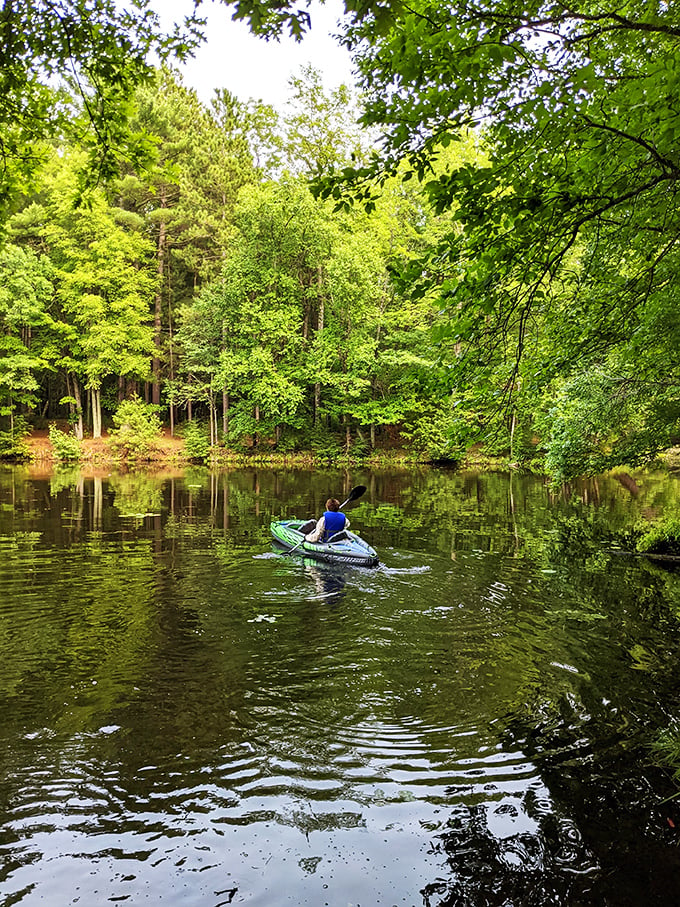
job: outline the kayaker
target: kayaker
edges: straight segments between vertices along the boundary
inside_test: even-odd
[[[308,542],[327,542],[333,534],[350,527],[350,522],[347,518],[340,510],[340,503],[336,498],[331,498],[326,501],[326,508],[324,513],[318,520],[315,528],[304,537]]]

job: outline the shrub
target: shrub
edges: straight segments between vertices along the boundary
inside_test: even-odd
[[[680,781],[680,726],[677,721],[673,721],[669,726],[661,731],[651,744],[651,748],[657,757],[660,763],[669,767],[672,771],[676,779]]]
[[[128,462],[135,462],[141,460],[150,460],[157,449],[157,442],[161,435],[162,428],[160,419],[157,413],[158,408],[144,403],[137,398],[122,401],[113,417],[115,428],[111,430],[109,440],[109,447],[116,456]]]
[[[63,463],[70,463],[79,461],[82,454],[82,446],[80,441],[72,434],[63,432],[52,424],[49,428],[49,439],[54,449],[57,459]]]
[[[446,413],[427,413],[419,415],[408,422],[404,423],[402,434],[403,438],[410,442],[413,452],[421,459],[429,460],[440,459],[446,459],[452,456],[451,425]]]
[[[331,461],[335,461],[343,457],[345,453],[344,442],[344,435],[340,435],[325,428],[319,427],[315,427],[310,434],[309,441],[311,451],[317,456]]]
[[[29,459],[30,455],[30,451],[24,439],[29,432],[27,424],[23,418],[19,417],[14,419],[13,431],[0,431],[0,460],[4,460],[17,461]]]
[[[206,424],[195,421],[191,421],[184,424],[181,428],[180,433],[184,440],[186,456],[192,461],[205,462],[208,458],[211,450],[210,446],[209,431]]]
[[[674,517],[663,521],[651,527],[637,542],[637,549],[640,553],[669,554],[680,555],[680,518]]]

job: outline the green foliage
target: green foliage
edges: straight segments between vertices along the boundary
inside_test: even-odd
[[[149,300],[155,285],[149,266],[153,249],[147,239],[137,230],[126,230],[118,225],[103,193],[94,194],[87,209],[73,209],[72,203],[78,155],[58,163],[47,213],[50,221],[46,232],[58,278],[58,295],[64,314],[77,333],[84,376],[89,387],[99,387],[106,376],[149,377],[148,359],[154,349],[152,333],[149,324]]]
[[[161,421],[157,413],[157,408],[144,403],[138,399],[122,401],[113,417],[116,428],[111,430],[108,441],[109,447],[116,456],[128,462],[135,462],[151,459],[157,448],[157,442],[161,435],[162,431]]]
[[[635,372],[625,363],[619,369],[613,361],[609,369],[598,368],[577,375],[563,383],[560,390],[538,414],[536,424],[545,439],[547,469],[559,480],[582,474],[593,474],[623,463],[633,465],[648,463],[654,459],[659,449],[669,445],[678,426],[680,396],[673,389],[669,395],[639,369]]]
[[[444,459],[457,456],[458,452],[451,442],[451,417],[444,406],[440,411],[433,411],[425,407],[418,407],[421,411],[413,419],[406,422],[402,432],[404,439],[409,441],[412,449],[421,459],[428,460]]]
[[[30,455],[30,450],[24,439],[29,433],[29,429],[25,420],[19,417],[13,419],[12,426],[9,431],[0,431],[0,460],[17,461],[21,461],[29,459]]]
[[[54,425],[50,425],[49,432],[49,439],[53,447],[59,463],[71,463],[79,461],[82,455],[82,445],[79,439],[72,434],[63,432]]]
[[[347,28],[346,42],[355,47],[365,97],[364,124],[382,130],[382,152],[370,162],[318,180],[316,191],[346,207],[345,187],[370,207],[390,176],[416,177],[446,226],[420,256],[397,267],[401,282],[415,300],[431,294],[442,313],[438,333],[445,381],[459,394],[475,392],[469,407],[480,416],[480,438],[492,423],[506,423],[514,405],[555,420],[550,465],[562,476],[615,463],[642,462],[677,436],[680,369],[676,275],[680,259],[676,241],[680,220],[670,187],[678,180],[676,106],[680,74],[676,24],[671,7],[632,0],[612,11],[586,4],[576,8],[526,0],[521,3],[424,0],[392,9],[379,23],[376,10],[364,7]],[[475,160],[450,153],[473,128],[483,153]],[[554,382],[563,395],[565,414],[543,397],[542,389]],[[610,375],[619,411],[602,399],[601,373]],[[594,379],[592,391],[584,388],[590,374]]]
[[[637,550],[642,553],[657,554],[667,554],[680,555],[680,517],[670,517],[656,524],[639,538],[637,545]]]
[[[18,405],[34,405],[39,388],[39,377],[49,368],[54,357],[53,343],[58,330],[48,310],[53,291],[51,263],[44,257],[13,244],[7,244],[0,252],[0,413],[12,417]]]
[[[367,133],[361,130],[357,124],[358,114],[352,94],[345,84],[327,92],[323,84],[322,74],[310,65],[303,66],[299,74],[290,79],[291,96],[288,103],[288,110],[284,118],[284,135],[282,143],[286,167],[290,172],[311,175],[342,167],[363,159],[366,155]]]
[[[179,300],[187,297],[187,285],[216,276],[232,231],[231,214],[240,188],[256,177],[247,137],[247,110],[234,96],[224,90],[217,92],[209,109],[200,102],[195,91],[184,86],[177,72],[164,68],[137,93],[136,126],[152,136],[156,151],[153,167],[129,172],[117,184],[120,203],[127,216],[136,216],[151,239],[163,274],[171,273],[169,288],[161,287],[164,303],[171,305],[173,290]]]
[[[152,70],[147,52],[184,54],[202,38],[199,1],[182,32],[162,36],[157,16],[143,5],[124,12],[111,0],[72,0],[52,31],[49,4],[38,2],[30,14],[11,3],[0,17],[5,51],[0,110],[5,152],[0,204],[12,202],[11,240],[0,253],[0,412],[5,424],[50,398],[47,420],[70,414],[82,432],[82,414],[89,409],[98,435],[103,410],[150,378],[153,403],[191,404],[215,446],[222,421],[233,444],[293,450],[306,446],[367,456],[376,438],[401,438],[419,458],[460,457],[474,441],[520,465],[545,452],[546,466],[557,479],[650,460],[680,439],[680,322],[677,318],[680,216],[670,190],[678,180],[676,112],[680,67],[672,8],[628,0],[617,11],[509,2],[418,0],[411,4],[346,0],[345,40],[355,53],[363,94],[362,131],[350,124],[353,98],[346,86],[326,92],[319,73],[307,66],[291,83],[291,102],[282,115],[221,89],[208,109],[171,69]],[[303,33],[308,14],[291,2],[224,0],[258,34]],[[68,69],[76,81],[56,87],[54,76]],[[317,173],[314,198],[301,178]],[[205,438],[188,441],[204,459]]]
[[[86,191],[105,182],[118,172],[122,161],[148,162],[151,148],[145,136],[131,127],[129,116],[135,89],[152,74],[151,53],[185,58],[195,48],[198,39],[196,15],[187,20],[185,28],[164,36],[157,15],[144,3],[126,4],[124,9],[113,0],[70,0],[57,6],[48,0],[34,0],[30,3],[4,3],[0,17],[0,46],[3,52],[0,73],[0,132],[3,137],[3,166],[0,172],[0,219],[4,221],[8,208],[18,193],[27,189],[54,139],[76,139],[87,151],[80,187]]]
[[[191,461],[204,463],[208,460],[211,450],[209,431],[208,427],[203,423],[195,421],[190,421],[182,425],[180,433],[184,440],[185,453]]]
[[[676,780],[680,780],[680,723],[673,721],[670,725],[659,733],[655,740],[652,741],[650,748],[662,764],[666,765],[671,769]]]
[[[336,462],[342,458],[344,451],[344,439],[339,433],[331,432],[326,428],[317,427],[309,432],[308,439],[309,447],[315,455],[330,462]]]

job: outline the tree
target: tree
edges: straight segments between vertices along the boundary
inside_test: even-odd
[[[361,130],[356,122],[359,114],[350,89],[344,84],[328,92],[324,86],[321,72],[308,64],[302,67],[298,75],[291,78],[289,82],[291,94],[283,120],[284,130],[283,146],[287,168],[293,173],[309,176],[362,161],[366,155],[366,133]]]
[[[91,393],[94,437],[100,437],[102,428],[101,391],[105,379],[141,381],[149,376],[149,361],[154,349],[152,329],[149,324],[149,305],[156,285],[151,265],[152,248],[141,232],[120,227],[102,192],[92,192],[88,208],[74,208],[72,202],[79,161],[66,158],[51,186],[46,234],[56,272],[57,295],[62,307],[62,316],[71,328],[63,361],[72,382],[76,399],[80,398],[79,382],[83,381]]]
[[[188,300],[201,283],[219,272],[232,231],[231,216],[239,188],[254,178],[254,170],[247,141],[241,131],[239,119],[241,109],[234,97],[223,91],[217,94],[211,110],[204,107],[193,90],[187,89],[173,72],[166,68],[160,71],[153,82],[138,92],[137,125],[153,139],[156,149],[154,167],[129,174],[116,185],[119,205],[141,217],[156,249],[157,290],[154,301],[154,326],[156,350],[152,365],[153,375],[152,400],[157,406],[160,402],[162,381],[165,374],[172,380],[176,374],[172,339],[175,308]]]
[[[32,0],[31,4],[5,0],[0,11],[0,129],[2,154],[0,168],[0,215],[3,221],[16,194],[25,190],[48,153],[47,146],[56,137],[76,141],[89,151],[81,188],[88,188],[106,181],[118,171],[122,160],[146,160],[149,148],[143,135],[129,127],[130,106],[136,88],[153,74],[151,52],[186,59],[198,42],[201,21],[195,15],[166,35],[161,31],[157,15],[150,8],[148,0],[137,0],[122,7],[113,0]]]
[[[14,434],[14,416],[17,406],[29,407],[36,402],[41,372],[52,366],[50,345],[53,323],[48,311],[49,302],[53,294],[51,263],[45,258],[14,245],[8,245],[0,251],[0,415],[9,416],[10,434]]]
[[[629,0],[610,10],[587,0],[569,6],[540,0],[447,3],[420,0],[393,8],[390,18],[371,8],[347,28],[346,41],[354,47],[365,95],[363,122],[382,131],[382,151],[370,164],[345,174],[355,194],[372,205],[377,186],[401,168],[402,177],[419,177],[436,211],[450,216],[451,229],[404,278],[417,292],[439,297],[448,317],[439,334],[448,352],[451,379],[460,394],[475,386],[480,408],[500,412],[513,425],[513,400],[520,391],[538,401],[541,388],[553,380],[575,390],[592,369],[607,369],[628,388],[627,399],[634,409],[656,386],[659,400],[646,424],[648,456],[677,431],[680,365],[675,329],[659,334],[652,326],[666,325],[677,301],[672,273],[677,270],[680,221],[674,195],[680,171],[675,151],[678,131],[677,96],[680,85],[679,29],[670,6]],[[489,157],[484,166],[464,160],[441,169],[443,150],[471,128],[477,131]],[[319,194],[343,202],[340,183],[333,177],[318,182]],[[617,425],[608,424],[607,436],[628,436],[626,417]],[[645,363],[645,389],[634,373],[640,356]],[[631,447],[621,443],[619,458]]]
[[[234,438],[278,431],[277,426],[293,423],[304,394],[299,382],[300,356],[318,300],[318,273],[329,247],[326,224],[307,188],[292,180],[278,184],[243,189],[234,218],[238,231],[219,280],[207,288],[194,306],[186,309],[179,339],[182,343],[186,393],[209,401],[213,412],[216,391],[223,394],[224,424],[232,416],[230,435]]]
[[[237,20],[247,20],[251,31],[255,34],[270,38],[278,38],[286,29],[291,36],[299,40],[313,27],[312,14],[295,0],[221,0],[224,4],[235,8],[232,17]],[[401,0],[346,0],[344,4],[346,12],[358,21],[370,14],[379,26],[391,20],[393,13],[402,7]],[[198,0],[198,6],[203,0]]]
[[[239,99],[225,88],[215,90],[211,105],[211,113],[219,126],[236,146],[247,149],[249,158],[254,168],[254,174],[261,178],[274,178],[281,171],[282,157],[282,137],[280,131],[280,115],[273,106],[252,98],[245,101]]]
[[[80,189],[103,184],[119,173],[123,164],[148,162],[151,148],[144,134],[135,129],[132,120],[132,101],[137,88],[152,79],[154,55],[163,61],[187,59],[205,38],[205,20],[201,16],[202,0],[195,0],[192,12],[165,34],[149,0],[132,0],[123,7],[114,0],[34,0],[30,4],[4,0],[0,13],[0,223],[8,216],[14,199],[31,185],[34,175],[49,154],[48,146],[55,136],[79,143],[89,151]],[[285,29],[299,40],[310,27],[310,15],[304,8],[277,0],[220,0],[225,6],[233,8],[232,18],[248,20],[252,32],[268,37],[278,37]],[[348,0],[346,7],[360,12],[384,9],[383,0]]]
[[[222,394],[223,430],[233,441],[248,437],[274,437],[277,443],[296,446],[310,445],[322,450],[340,449],[339,437],[348,451],[357,441],[362,448],[376,445],[376,432],[384,426],[406,426],[420,448],[430,450],[432,434],[424,441],[425,425],[436,421],[442,394],[433,392],[427,380],[435,358],[429,331],[434,313],[428,299],[405,303],[390,280],[387,265],[409,255],[418,242],[416,192],[411,200],[397,183],[369,215],[359,209],[333,215],[328,204],[314,200],[304,182],[287,178],[278,183],[243,189],[233,220],[238,230],[219,279],[205,286],[195,300],[184,308],[177,340],[181,353],[181,381],[173,388],[179,399],[208,406],[213,442],[217,435],[217,408]]]

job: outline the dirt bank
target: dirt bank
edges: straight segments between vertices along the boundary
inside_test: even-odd
[[[105,431],[101,438],[86,437],[82,442],[82,451],[81,466],[92,467],[110,468],[120,464],[111,454],[108,444],[108,435]],[[166,429],[156,443],[156,449],[148,462],[159,465],[185,463],[186,459],[183,439],[171,435]],[[53,466],[58,462],[53,445],[50,441],[47,430],[33,432],[25,440],[30,452],[32,464],[48,468]]]

